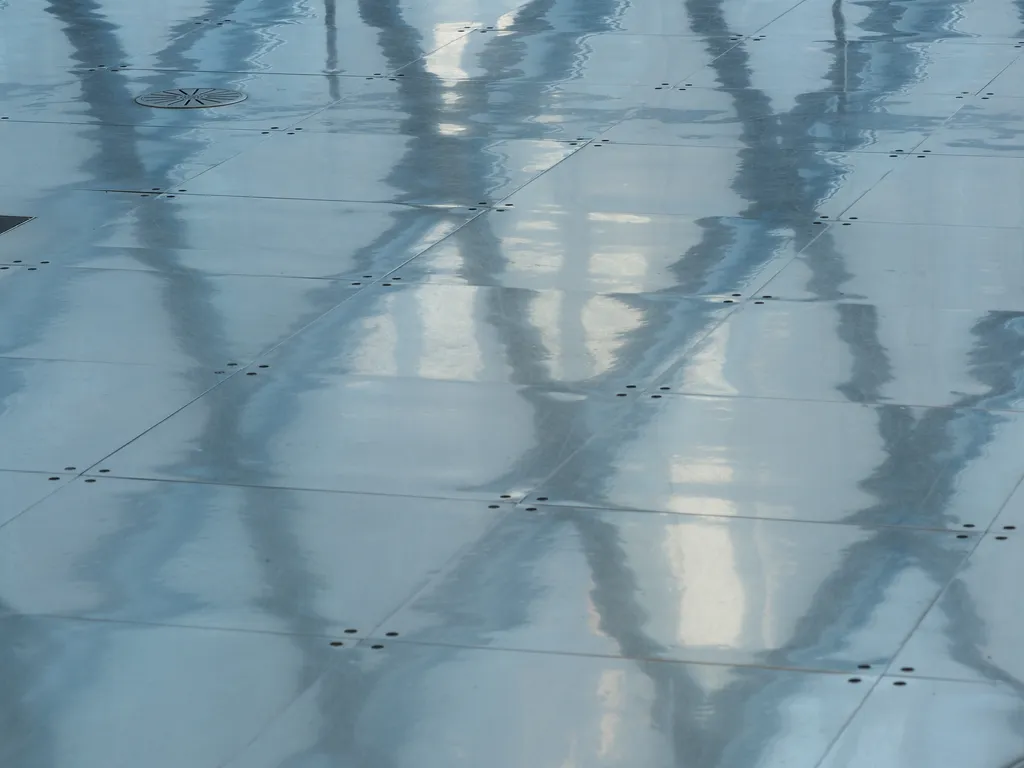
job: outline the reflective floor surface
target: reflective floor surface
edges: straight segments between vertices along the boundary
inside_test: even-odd
[[[36,768],[1008,768],[1024,757],[1024,622],[1018,599],[1024,562],[1024,0],[0,0],[0,767]],[[246,97],[226,106],[182,110],[144,107],[134,99],[155,90],[224,87]]]

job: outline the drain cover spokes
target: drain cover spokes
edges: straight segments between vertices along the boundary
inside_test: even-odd
[[[203,88],[182,88],[163,90],[144,94],[135,99],[136,103],[144,106],[167,109],[193,109],[226,106],[244,101],[247,97],[243,92],[227,89],[207,87]]]

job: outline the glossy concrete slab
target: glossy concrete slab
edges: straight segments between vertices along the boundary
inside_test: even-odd
[[[770,295],[778,299],[801,301],[862,301],[876,306],[936,310],[971,310],[977,313],[997,310],[1024,311],[1024,243],[1017,229],[845,222],[829,228],[754,295]]]
[[[477,207],[453,209],[397,205],[174,194],[114,215],[78,245],[51,253],[52,263],[80,267],[158,271],[183,271],[193,274],[234,274],[326,278],[343,278],[362,285],[391,271],[452,233],[484,209]],[[0,240],[0,261],[4,251]]]
[[[978,46],[954,41],[925,42],[812,42],[803,37],[766,33],[763,40],[749,40],[725,52],[701,71],[684,77],[688,84],[705,87],[756,88],[770,94],[783,89],[791,93],[858,91],[895,94],[911,93],[960,95],[979,91],[1017,59],[1022,52],[1011,44]]]
[[[993,530],[1000,534],[1004,534],[1008,531],[1013,530],[1024,530],[1024,490],[1019,486],[1007,502],[1001,514],[993,524]]]
[[[311,684],[332,659],[333,649],[320,640],[278,635],[197,630],[37,617],[16,617],[0,621],[3,638],[0,655],[5,683],[0,705],[0,758],[4,765],[31,767],[60,764],[73,768],[128,768],[143,763],[160,768],[176,768],[184,764],[201,768],[215,768],[243,748]]]
[[[470,31],[464,27],[451,26],[440,35],[423,36],[411,32],[403,37],[396,36],[393,46],[386,51],[379,44],[380,30],[360,17],[357,4],[336,4],[339,12],[331,26],[313,22],[255,23],[237,22],[197,29],[177,41],[173,58],[156,56],[133,60],[130,64],[144,68],[181,70],[197,72],[240,72],[263,71],[285,74],[348,74],[364,76],[387,73],[414,62],[434,50],[458,39]]]
[[[930,0],[891,0],[886,2],[866,1],[847,3],[836,9],[828,5],[802,3],[761,29],[761,33],[774,37],[782,35],[797,39],[869,41],[926,41],[945,40],[986,44],[1012,44],[1024,35],[1024,26],[1012,3],[956,2],[952,3]]]
[[[334,375],[392,376],[564,387],[597,387],[614,392],[657,375],[689,350],[726,318],[730,308],[720,302],[696,301],[678,297],[529,290],[503,288],[396,283],[391,280],[366,290],[306,328],[296,342],[260,360],[291,371],[297,346],[324,360]]]
[[[1000,97],[1024,97],[1024,84],[1020,78],[1024,72],[1024,60],[1017,59],[987,85],[983,90],[984,94]]]
[[[502,199],[564,160],[580,147],[557,142],[467,140],[456,137],[408,137],[399,135],[280,133],[231,163],[226,163],[189,183],[188,188],[192,193],[221,195],[446,205],[473,205]]]
[[[1019,686],[1024,679],[1024,666],[1018,653],[1020,635],[1023,629],[1020,614],[1011,607],[1012,600],[1005,590],[1005,585],[1019,583],[1022,576],[1020,534],[1005,529],[1000,520],[971,555],[965,567],[948,586],[893,663],[894,670],[912,669],[908,676],[998,682]]]
[[[943,310],[930,307],[881,306],[859,303],[804,303],[767,300],[759,304],[748,303],[700,342],[697,349],[657,383],[675,392],[709,395],[891,403],[907,405],[952,406],[1020,410],[1024,401],[1020,383],[1024,358],[1024,314],[1002,310]]]
[[[300,124],[304,131],[339,133],[395,133],[429,137],[433,135],[482,138],[578,141],[599,135],[626,117],[650,95],[650,88],[631,85],[590,85],[576,81],[554,83],[465,80],[444,80],[431,77],[345,79],[354,82],[353,95],[313,115]]]
[[[725,36],[741,36],[755,33],[799,4],[796,0],[774,0],[750,3],[739,0],[728,0],[707,5],[663,3],[632,4],[621,7],[611,21],[613,30],[637,34],[647,34],[706,37],[710,35]]]
[[[415,33],[428,38],[433,34],[443,34],[450,31],[468,30],[478,26],[493,25],[495,19],[519,9],[515,0],[477,0],[473,3],[454,6],[443,4],[405,4],[392,8],[332,2],[322,3],[267,2],[263,0],[236,0],[221,6],[215,18],[236,23],[263,24],[296,24],[349,27],[359,31],[363,29],[394,30],[414,39]]]
[[[480,30],[427,56],[423,60],[401,70],[408,77],[427,74],[446,79],[471,79],[550,83],[574,80],[596,85],[653,85],[681,80],[706,65],[712,58],[701,40],[685,37],[615,34],[591,34],[605,32],[608,28],[598,23],[595,28],[576,31]]]
[[[352,629],[365,635],[425,585],[461,549],[474,546],[503,514],[496,504],[218,486],[205,484],[129,481],[103,478],[92,484],[79,480],[0,530],[0,603],[9,611],[157,624],[251,630],[322,636],[345,642]],[[125,590],[125,570],[132,588]],[[140,550],[151,554],[138,561]]]
[[[542,480],[591,436],[591,431],[614,422],[624,411],[625,401],[610,394],[591,395],[520,387],[402,378],[366,378],[341,376],[331,358],[324,358],[314,344],[308,349],[298,342],[295,357],[275,363],[282,369],[254,370],[235,376],[101,465],[114,476],[192,480],[246,485],[489,500],[505,496],[517,498]],[[202,462],[193,461],[198,451],[205,457]]]
[[[909,680],[897,677],[882,679],[822,762],[820,768],[928,768],[969,764],[1011,767],[1024,753],[1024,739],[1020,726],[1024,713],[1019,685],[976,684],[936,680]]]
[[[514,208],[485,214],[403,266],[389,277],[407,282],[432,282],[465,285],[491,285],[542,290],[552,288],[569,291],[676,294],[703,296],[727,295],[755,290],[790,261],[806,245],[822,232],[810,223],[787,224],[738,218],[644,215],[563,210],[540,211]]]
[[[8,122],[0,123],[0,163],[5,169],[6,183],[20,182],[22,188],[43,192],[56,192],[73,189],[149,191],[185,181],[258,144],[264,137],[250,132],[228,131],[205,132],[188,128],[156,128]]]
[[[543,211],[575,210],[630,214],[682,214],[701,217],[722,216],[810,222],[820,214],[838,215],[890,173],[901,161],[877,154],[831,154],[780,149],[769,151],[705,147],[645,146],[609,143],[606,147],[602,141],[584,148],[509,199],[514,205]]]
[[[0,767],[5,768],[482,768],[823,768],[860,768],[1006,768],[1024,757],[1013,594],[1024,504],[1017,334],[1024,310],[1020,132],[1024,38],[1017,0],[684,0],[459,0],[225,0],[0,2],[0,217],[35,217],[0,235],[0,616]],[[221,108],[172,111],[133,102],[151,89],[208,85],[241,90],[247,99]]]
[[[340,655],[338,664],[301,697],[228,767],[273,768],[285,765],[300,768],[380,762],[397,768],[487,765],[506,768],[527,764],[550,765],[626,766],[636,764],[701,768],[780,768],[787,765],[813,765],[863,699],[869,685],[847,683],[848,676],[803,674],[770,670],[415,646],[396,643]],[[339,723],[359,724],[358,728],[340,728]]]
[[[82,471],[139,435],[215,385],[219,378],[210,371],[183,372],[150,366],[0,358],[0,435],[0,469],[46,472]]]
[[[1024,118],[1024,100],[983,95],[968,103],[928,140],[917,149],[922,152],[953,155],[977,155],[1001,157],[1024,157],[1024,143],[1020,138],[1018,130],[1021,122]]]
[[[8,522],[36,503],[55,491],[69,478],[65,476],[56,476],[43,473],[33,473],[0,471],[0,526]]]
[[[20,263],[37,266],[43,261],[52,261],[52,254],[89,240],[90,233],[109,221],[126,214],[151,200],[150,193],[132,194],[82,190],[33,190],[22,187],[0,186],[0,210],[24,217],[29,216],[34,219],[0,235],[0,264]]]
[[[537,488],[527,500],[552,504],[643,509],[678,513],[962,530],[966,522],[983,529],[993,520],[1024,474],[1024,461],[1017,447],[1024,436],[1024,421],[1016,414],[965,410],[729,398],[709,398],[666,395],[659,399],[643,396],[627,424],[607,427]]]
[[[24,267],[0,284],[0,357],[119,363],[138,363],[165,367],[180,371],[195,367],[211,370],[224,368],[227,363],[249,362],[262,352],[272,348],[359,290],[345,282],[266,277],[194,275],[185,271],[89,270],[65,269],[50,265],[30,271]]]
[[[904,158],[897,170],[850,208],[845,214],[866,221],[920,224],[1024,228],[1024,158],[1005,157],[919,156]]]
[[[454,645],[765,666],[858,672],[862,664],[885,667],[976,543],[949,532],[917,532],[747,519],[721,519],[544,508],[531,512],[520,510],[497,525],[479,545],[463,553],[447,567],[445,574],[381,626],[378,636],[390,630],[406,640]]]
[[[0,8],[5,18],[3,81],[8,83],[33,82],[69,71],[119,67],[133,60],[153,56],[158,58],[167,57],[175,48],[177,39],[195,29],[194,22],[183,14],[162,12],[156,8],[151,16],[139,12],[138,6],[129,10],[126,3],[118,2],[119,6],[131,13],[118,19],[116,9],[96,3],[88,5],[59,3],[38,5],[28,12],[13,8],[13,2]]]
[[[663,89],[652,102],[602,136],[618,143],[690,146],[813,149],[830,152],[866,151],[886,153],[910,151],[926,139],[964,104],[954,96],[850,93],[826,93],[792,94],[793,105],[775,105],[757,88],[727,91],[685,87]]]
[[[127,69],[90,71],[84,70],[63,73],[42,87],[33,83],[0,83],[0,115],[14,121],[217,128],[262,130],[283,129],[353,93],[364,81],[360,78],[329,76],[304,76],[246,73],[218,74]],[[175,88],[208,87],[212,85],[242,91],[249,98],[229,109],[177,110],[150,108],[136,104],[133,98],[148,92]]]

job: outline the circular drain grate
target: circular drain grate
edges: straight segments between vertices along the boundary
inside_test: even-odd
[[[179,88],[147,93],[135,99],[136,103],[144,106],[167,109],[191,109],[227,106],[241,102],[247,98],[243,92],[219,88]]]

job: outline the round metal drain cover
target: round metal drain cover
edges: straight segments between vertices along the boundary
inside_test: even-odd
[[[144,106],[167,109],[192,109],[218,107],[231,105],[243,101],[248,97],[243,93],[238,91],[220,88],[179,88],[148,93],[136,98],[136,103]]]

